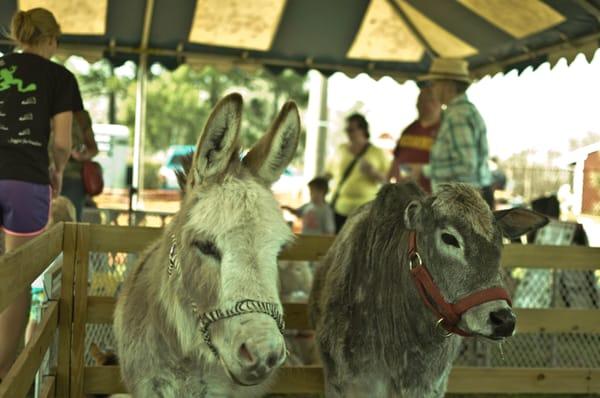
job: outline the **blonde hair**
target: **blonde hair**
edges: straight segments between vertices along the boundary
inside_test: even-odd
[[[59,222],[76,222],[76,210],[73,204],[67,197],[63,196],[58,196],[52,200],[51,209],[51,214],[50,219],[48,225],[50,226],[55,224]]]
[[[11,39],[21,45],[34,46],[40,44],[44,39],[53,38],[57,38],[61,35],[60,27],[54,16],[49,10],[42,8],[34,8],[27,11],[17,11],[13,17],[11,23]]]

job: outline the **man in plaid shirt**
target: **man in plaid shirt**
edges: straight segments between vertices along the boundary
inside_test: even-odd
[[[493,210],[494,202],[492,184],[492,177],[488,164],[488,145],[486,127],[481,115],[473,104],[467,99],[466,91],[471,81],[469,75],[467,62],[463,60],[438,58],[433,61],[428,75],[421,78],[422,82],[429,83],[434,94],[446,108],[443,115],[437,137],[431,149],[429,166],[424,168],[424,173],[431,179],[432,189],[434,193],[440,183],[453,182],[461,182],[469,184],[480,189],[483,197]]]

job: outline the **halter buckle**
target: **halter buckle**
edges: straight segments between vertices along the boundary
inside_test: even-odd
[[[443,331],[442,332],[441,327],[443,327],[442,323],[444,322],[444,318],[440,318],[435,324],[434,329],[439,330],[444,338],[449,338],[454,333],[447,331]]]
[[[409,258],[409,270],[413,270],[414,268],[422,266],[423,264],[422,260],[418,252],[415,251],[415,252],[410,255]],[[416,260],[417,264],[415,266],[415,262]]]

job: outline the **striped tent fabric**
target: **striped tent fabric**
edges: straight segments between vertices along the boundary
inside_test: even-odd
[[[552,63],[565,56],[569,62],[580,52],[590,59],[600,44],[600,0],[251,0],[1,0],[0,5],[0,26],[8,32],[11,17],[17,10],[43,6],[54,12],[62,27],[61,50],[63,55],[77,54],[91,61],[105,57],[117,66],[128,60],[137,61],[142,54],[147,54],[149,63],[158,62],[170,69],[184,63],[195,65],[237,66],[249,68],[264,67],[275,73],[289,67],[302,74],[314,68],[328,75],[339,70],[350,76],[365,72],[375,78],[389,76],[401,81],[414,78],[426,72],[433,57],[467,58],[473,74],[478,77],[514,69],[521,70],[548,61]],[[12,51],[12,43],[4,38],[0,43],[0,52]]]

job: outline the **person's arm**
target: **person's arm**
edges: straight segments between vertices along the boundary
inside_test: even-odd
[[[390,165],[389,172],[388,170],[387,176],[387,180],[388,182],[392,180],[393,178],[397,183],[400,179],[400,162],[399,155],[400,149],[398,144],[394,150],[394,157]]]
[[[328,206],[327,210],[325,213],[325,217],[323,228],[323,232],[326,234],[331,235],[335,235],[335,220],[334,216],[333,211],[329,206],[330,205],[325,205]]]
[[[81,129],[83,134],[83,139],[85,147],[83,151],[75,150],[70,154],[75,160],[82,161],[90,160],[98,154],[98,148],[93,134],[91,119],[87,111],[78,111],[80,112],[75,112],[74,117]]]
[[[301,208],[299,209],[295,209],[289,206],[284,205],[283,204],[282,209],[286,210],[292,214],[297,217],[301,217],[302,213],[301,212]]]
[[[388,166],[388,160],[384,153],[382,149],[376,148],[372,148],[376,151],[371,162],[364,158],[360,160],[360,167],[362,172],[372,181],[378,183],[383,183],[387,182],[387,177],[386,173]]]
[[[54,163],[53,171],[51,169],[51,181],[54,193],[56,196],[60,193],[62,186],[62,176],[71,151],[71,133],[73,112],[69,111],[61,112],[53,116],[52,121],[54,132],[54,140],[52,144],[52,148]]]

